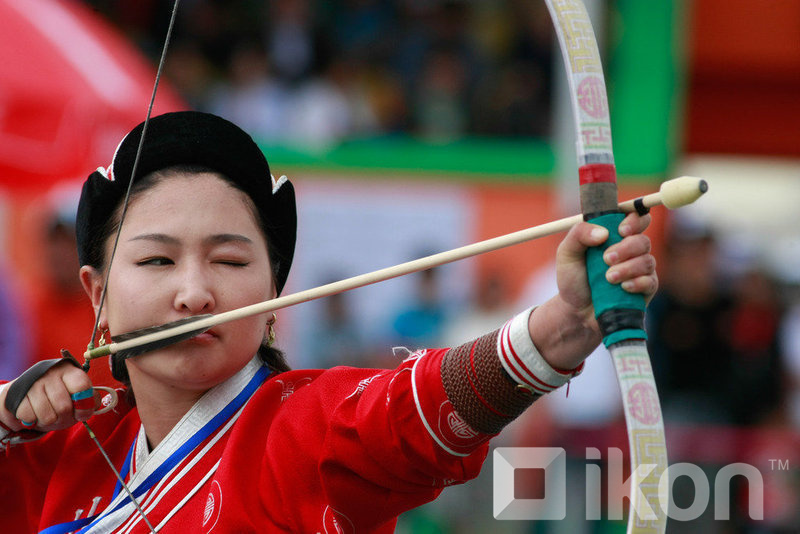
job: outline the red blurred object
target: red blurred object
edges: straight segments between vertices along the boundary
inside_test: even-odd
[[[115,29],[80,2],[61,0],[0,0],[0,44],[3,60],[0,64],[0,189],[18,193],[39,193],[62,181],[82,179],[98,166],[108,164],[116,146],[129,130],[144,119],[155,79],[155,68]],[[187,108],[180,98],[163,83],[159,88],[154,114]]]
[[[800,156],[800,98],[800,0],[771,0],[767,2],[754,2],[750,0],[698,0],[685,3],[691,20],[688,47],[689,62],[686,128],[686,150],[695,153],[753,154],[796,157]]]

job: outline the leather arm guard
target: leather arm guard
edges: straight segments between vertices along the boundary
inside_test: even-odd
[[[50,369],[64,360],[80,369],[80,364],[66,351],[62,351],[62,358],[49,359],[38,362],[28,369],[13,382],[0,387],[7,387],[7,392],[4,404],[5,408],[15,417],[20,405],[35,382],[40,378]],[[15,431],[0,422],[0,450],[7,450],[9,446],[38,439],[44,433],[31,429],[24,429]]]
[[[16,413],[20,405],[35,382],[40,378],[50,369],[61,362],[65,361],[81,369],[80,363],[66,351],[62,351],[62,358],[43,360],[38,362],[28,369],[13,382],[8,390],[4,404],[6,409],[16,416]]]
[[[474,430],[489,434],[495,434],[517,417],[541,396],[556,389],[581,372],[583,364],[574,370],[562,371],[551,368],[533,344],[528,333],[527,323],[531,310],[527,310],[508,322],[500,329],[479,338],[474,341],[449,350],[443,358],[441,372],[444,388],[456,411]]]

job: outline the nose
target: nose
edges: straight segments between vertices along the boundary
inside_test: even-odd
[[[175,309],[184,312],[188,312],[193,315],[203,313],[212,313],[215,307],[215,300],[213,287],[210,278],[200,265],[185,265],[178,274],[177,288],[175,293],[174,304]]]

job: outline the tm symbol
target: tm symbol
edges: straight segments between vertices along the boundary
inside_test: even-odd
[[[780,459],[769,459],[770,465],[772,470],[785,471],[789,471],[789,459],[782,460]]]

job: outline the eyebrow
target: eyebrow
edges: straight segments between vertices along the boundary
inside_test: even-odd
[[[240,234],[222,233],[224,234],[215,234],[207,237],[202,240],[204,245],[216,245],[234,242],[249,244],[253,243],[252,239]],[[128,241],[136,241],[140,240],[151,241],[172,245],[178,245],[182,242],[177,238],[166,234],[156,233],[141,234],[133,237]]]

